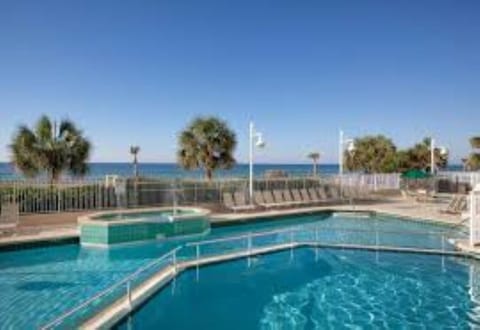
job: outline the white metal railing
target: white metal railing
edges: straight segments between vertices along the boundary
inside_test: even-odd
[[[470,233],[469,238],[469,242],[472,247],[476,244],[480,242],[480,183],[470,193],[468,199],[468,209],[469,225]]]
[[[478,184],[480,184],[480,172],[476,171],[477,172],[457,171],[441,171],[437,173],[437,177],[442,177],[450,180],[454,182],[464,183],[468,183],[471,187],[475,187]]]
[[[457,238],[457,234],[451,231],[427,232],[372,230],[353,228],[343,228],[327,227],[316,225],[306,225],[286,228],[269,231],[255,232],[187,243],[165,254],[139,269],[135,272],[104,290],[45,325],[41,329],[51,329],[59,327],[75,327],[100,311],[98,306],[107,307],[101,300],[105,299],[110,304],[116,302],[109,299],[111,293],[116,292],[116,300],[129,298],[134,287],[132,284],[140,279],[144,281],[169,266],[177,267],[180,252],[182,251],[181,262],[193,261],[196,265],[198,278],[199,265],[202,258],[219,258],[248,257],[260,253],[265,253],[290,248],[292,252],[294,247],[303,246],[331,247],[412,252],[428,252],[442,254],[458,254],[449,242],[449,238]],[[96,307],[95,311],[87,309]],[[250,258],[247,265],[251,264]]]
[[[381,190],[395,190],[400,189],[401,174],[397,173],[375,174],[365,174],[351,173],[336,177],[337,182],[343,186],[351,186],[362,187],[368,190],[374,191]]]
[[[64,180],[60,182],[53,183],[43,180],[0,182],[0,209],[2,202],[1,196],[10,195],[18,205],[20,214],[43,213],[64,212],[132,207],[172,206],[172,195],[178,198],[179,203],[184,205],[209,204],[221,204],[223,192],[247,190],[247,183],[246,179],[216,180],[210,184],[204,181],[192,180],[187,179],[175,181],[169,180],[131,179],[127,181],[116,178],[110,178],[103,180]],[[255,189],[263,190],[307,188],[337,183],[322,177],[292,177],[288,178],[255,179],[254,183]],[[171,184],[175,182],[175,189]],[[122,184],[118,184],[121,180]]]
[[[71,318],[75,318],[76,314],[94,305],[98,305],[99,300],[118,290],[120,294],[126,294],[128,299],[131,299],[132,282],[138,280],[139,277],[152,269],[158,271],[168,266],[172,265],[176,268],[177,259],[176,255],[181,248],[182,247],[177,247],[154,260],[109,287],[96,294],[82,303],[64,313],[52,321],[42,327],[41,329],[53,329],[61,326],[65,326],[66,321],[72,322],[79,321]],[[170,258],[172,258],[167,265],[163,264],[162,262]],[[83,319],[88,318],[89,317],[82,313]],[[159,268],[154,268],[160,265],[164,267]],[[70,323],[66,326],[72,326]]]

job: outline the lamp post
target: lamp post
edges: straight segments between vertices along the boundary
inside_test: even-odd
[[[430,139],[430,172],[433,176],[434,175],[436,170],[435,153],[435,140],[432,136]],[[440,155],[441,156],[443,156],[447,154],[448,153],[448,149],[445,147],[441,146],[439,147],[438,147]]]
[[[354,140],[350,138],[345,138],[343,130],[340,130],[339,133],[339,156],[338,154],[339,160],[339,168],[340,188],[341,192],[342,190],[343,183],[344,161],[344,152],[346,146],[349,152],[353,152],[355,148],[354,144]]]
[[[339,156],[339,175],[343,177],[344,157],[344,153],[345,147],[346,145],[348,152],[353,152],[355,148],[354,141],[353,139],[344,137],[344,133],[341,129],[339,132]]]
[[[249,202],[251,206],[253,203],[253,175],[254,147],[262,148],[266,145],[263,139],[262,133],[256,131],[253,121],[249,122]]]

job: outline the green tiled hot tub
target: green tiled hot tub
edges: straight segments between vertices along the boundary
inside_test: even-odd
[[[210,224],[208,218],[209,211],[197,208],[179,208],[174,215],[171,208],[158,208],[149,210],[135,211],[129,210],[125,211],[103,212],[81,217],[79,219],[81,233],[80,240],[83,245],[87,245],[108,246],[113,244],[133,242],[201,234],[207,232],[210,228]]]

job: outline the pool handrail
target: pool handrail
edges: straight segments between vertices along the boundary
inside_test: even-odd
[[[306,225],[300,225],[267,231],[251,232],[244,234],[223,237],[207,240],[186,243],[175,248],[164,254],[138,269],[134,272],[88,299],[82,303],[64,313],[52,321],[41,327],[41,329],[49,329],[59,325],[70,316],[79,311],[93,302],[125,284],[128,284],[140,274],[153,267],[172,255],[174,267],[176,263],[176,253],[186,247],[195,247],[198,249],[200,246],[224,242],[230,242],[247,239],[248,247],[241,249],[246,251],[251,249],[252,239],[256,237],[263,237],[275,234],[289,233],[289,243],[293,246],[294,243],[305,242],[308,240],[295,238],[293,233],[300,232],[306,232],[313,231],[315,234],[315,240],[318,241],[318,234],[321,230],[329,232],[333,231],[337,232],[364,233],[375,233],[376,237],[376,245],[378,245],[379,234],[384,234],[411,235],[438,236],[442,238],[442,246],[441,251],[445,251],[445,236],[453,233],[446,231],[426,231],[422,232],[406,231],[398,231],[378,230],[378,228],[368,229],[327,227],[323,227],[316,224]],[[197,259],[199,258],[199,252],[197,249]],[[437,250],[428,248],[433,251]]]
[[[173,249],[141,267],[134,272],[128,275],[119,281],[110,286],[91,297],[80,304],[68,310],[56,318],[40,328],[42,330],[50,329],[61,324],[64,320],[78,311],[89,305],[96,300],[112,292],[117,288],[132,281],[134,279],[140,274],[166,259],[171,256],[175,256],[178,251],[182,249],[182,245]]]

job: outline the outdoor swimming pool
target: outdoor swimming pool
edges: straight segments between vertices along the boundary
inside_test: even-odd
[[[199,237],[179,240],[158,241],[106,249],[85,248],[75,244],[0,252],[0,322],[1,328],[21,328],[28,329],[43,325],[131,273],[173,248],[189,241],[198,241]],[[355,228],[373,232],[374,228],[402,232],[401,240],[407,242],[413,239],[415,232],[447,232],[452,233],[452,229],[442,226],[381,216],[373,218],[331,217],[329,212],[296,216],[286,216],[279,218],[212,228],[209,234],[200,239],[208,239],[299,225],[305,227],[315,225],[321,228]],[[432,244],[440,245],[439,240],[434,240]],[[404,232],[412,232],[411,237]]]
[[[480,269],[477,262],[460,259],[419,254],[330,249],[320,249],[317,256],[311,248],[294,249],[293,257],[288,251],[260,256],[248,268],[244,259],[223,263],[201,268],[198,279],[194,270],[185,272],[172,284],[160,291],[130,317],[124,319],[116,328],[121,329],[315,329],[427,328],[436,329],[444,328],[468,329],[480,326],[480,305],[474,296],[469,293],[469,278],[473,267]]]

